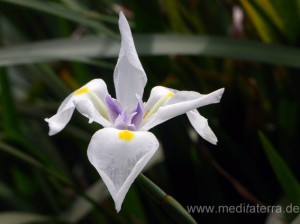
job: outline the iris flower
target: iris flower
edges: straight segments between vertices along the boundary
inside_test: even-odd
[[[208,125],[207,120],[198,113],[197,108],[203,106],[219,102],[224,90],[223,88],[206,95],[201,94],[193,91],[180,91],[160,86],[157,86],[152,89],[148,100],[145,104],[142,100],[144,89],[147,81],[147,77],[138,57],[129,25],[122,11],[119,16],[119,27],[121,35],[121,47],[118,60],[114,72],[113,76],[116,94],[116,99],[109,95],[105,82],[101,79],[94,79],[79,89],[70,94],[61,104],[56,114],[50,118],[45,119],[48,123],[50,128],[49,135],[53,135],[61,131],[69,121],[75,109],[80,113],[89,119],[89,123],[96,122],[100,124],[103,128],[97,131],[93,136],[89,144],[87,152],[88,158],[91,163],[97,170],[108,189],[115,203],[115,208],[119,213],[123,201],[130,186],[159,147],[159,143],[156,137],[148,130],[174,117],[186,113],[189,120],[199,135],[213,144],[217,144],[217,139],[215,135]]]

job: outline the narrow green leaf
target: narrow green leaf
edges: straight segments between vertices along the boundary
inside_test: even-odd
[[[259,132],[259,134],[260,140],[267,156],[274,172],[286,196],[294,205],[295,206],[299,206],[300,204],[300,187],[299,183],[285,162],[277,152],[269,141],[266,137],[262,132]]]
[[[180,14],[178,5],[179,5],[177,1],[169,0],[164,0],[166,1],[162,1],[161,3],[165,9],[168,9],[165,11],[170,23],[172,28],[175,32],[184,33],[188,32],[187,26],[184,23],[181,15]]]
[[[36,214],[21,212],[4,212],[0,213],[0,223],[7,224],[26,224],[36,222],[43,222],[52,220],[48,217]]]
[[[219,37],[184,35],[136,35],[134,38],[139,55],[143,56],[174,55],[186,55],[209,56],[221,58],[227,58],[268,63],[269,64],[283,65],[296,68],[300,68],[300,50],[296,48],[279,45],[264,44],[256,41],[241,40]],[[47,62],[61,60],[79,61],[83,59],[96,58],[114,58],[118,56],[120,45],[120,41],[116,39],[105,37],[88,36],[80,39],[58,39],[27,44],[14,47],[8,47],[0,49],[0,66],[17,65],[27,63],[32,63]]]
[[[3,142],[0,142],[0,150],[1,150],[14,156],[30,164],[39,168],[45,168],[44,165],[32,157],[21,151]]]
[[[82,10],[82,6],[75,0],[62,0],[60,1],[67,5],[71,8],[75,10]]]
[[[3,127],[6,133],[9,137],[15,137],[19,135],[20,134],[20,130],[17,113],[15,109],[14,102],[12,94],[8,77],[4,70],[0,68],[0,84],[1,114]]]
[[[284,32],[281,33],[288,38],[291,42],[294,42],[298,40],[300,30],[299,27],[300,18],[299,16],[298,5],[297,1],[288,1],[276,0],[272,0],[274,7],[278,13],[281,19],[284,24]]]
[[[283,23],[283,18],[279,16],[278,12],[278,8],[275,8],[272,2],[273,1],[265,1],[255,0],[255,3],[260,6],[260,9],[264,11],[271,19],[272,21],[277,27],[280,31],[284,33],[285,32],[284,21]]]
[[[37,10],[43,12],[47,13],[64,18],[69,20],[89,27],[100,31],[110,35],[115,35],[113,32],[101,23],[97,21],[84,17],[82,14],[70,9],[63,7],[63,5],[55,3],[50,3],[49,1],[27,0],[26,1],[22,0],[1,0],[1,1],[14,4],[25,7]],[[112,22],[112,20],[110,19],[105,19],[110,17],[105,17],[103,16],[102,20],[104,20],[107,22]],[[116,18],[115,23],[117,23],[117,19]]]
[[[72,185],[71,181],[64,176],[59,173],[55,171],[50,169],[40,162],[34,158],[19,150],[3,142],[0,142],[0,150],[1,150],[12,155],[13,156],[22,160],[27,163],[36,167],[47,172],[65,183]]]
[[[264,42],[269,43],[273,42],[274,38],[275,34],[274,36],[273,31],[267,22],[258,10],[254,7],[253,2],[245,0],[242,0],[240,1],[245,10],[252,21],[257,31]]]

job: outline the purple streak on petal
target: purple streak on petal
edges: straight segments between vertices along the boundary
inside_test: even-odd
[[[108,110],[111,121],[114,122],[117,118],[122,112],[122,110],[121,106],[117,100],[112,98],[110,95],[106,95],[104,100],[105,100],[106,105]]]
[[[140,96],[136,95],[137,97],[138,102],[137,107],[134,112],[135,114],[132,119],[131,123],[135,125],[136,129],[140,129],[139,128],[142,122],[145,111],[144,104]]]

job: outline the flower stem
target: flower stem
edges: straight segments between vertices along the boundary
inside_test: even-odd
[[[167,213],[178,223],[182,223],[193,224],[197,223],[191,215],[184,209],[182,205],[178,202],[171,196],[167,194],[154,183],[152,181],[142,174],[139,174],[138,178],[137,176],[137,181],[145,192],[149,194],[156,202],[160,204],[160,206],[164,208]]]

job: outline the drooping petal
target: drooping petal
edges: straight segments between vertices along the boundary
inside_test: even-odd
[[[117,99],[121,104],[123,108],[127,108],[131,112],[135,107],[137,102],[136,95],[137,94],[142,97],[145,85],[146,85],[147,79],[145,72],[141,64],[136,51],[131,32],[129,25],[123,13],[121,11],[119,21],[119,27],[121,34],[121,47],[117,64],[114,71],[114,83],[116,91],[116,95]]]
[[[164,122],[172,118],[177,116],[188,112],[199,107],[204,106],[209,104],[218,103],[220,100],[225,89],[223,88],[206,95],[203,95],[199,93],[191,91],[179,91],[164,105],[159,107],[159,108],[155,113],[150,116],[146,118],[140,130],[148,130],[159,124]]]
[[[94,79],[79,89],[70,94],[62,103],[59,108],[56,114],[49,118],[44,119],[49,125],[49,135],[53,135],[61,131],[66,125],[70,120],[76,106],[78,106],[78,111],[82,113],[84,116],[88,117],[90,121],[95,121],[99,123],[104,126],[108,126],[107,114],[105,107],[103,104],[104,97],[108,94],[107,89],[105,82],[101,79]],[[90,102],[88,103],[83,103],[86,105],[90,105],[86,108],[81,107],[82,102]]]
[[[59,108],[56,114],[49,118],[46,118],[45,121],[48,122],[49,128],[49,134],[50,136],[55,134],[61,131],[66,125],[70,120],[75,108],[75,106],[72,100],[72,98],[73,94],[70,94],[62,103]]]
[[[211,143],[216,145],[218,140],[217,139],[217,138],[209,126],[206,118],[200,115],[200,114],[196,109],[186,113],[190,122],[199,135],[206,140]]]
[[[140,131],[138,132],[133,132],[126,130],[120,130],[112,128],[105,128],[96,132],[92,138],[88,148],[88,152],[87,152],[89,160],[98,172],[106,185],[115,202],[116,211],[120,211],[122,203],[129,188],[135,179],[158,148],[159,144],[157,139],[152,133]]]

